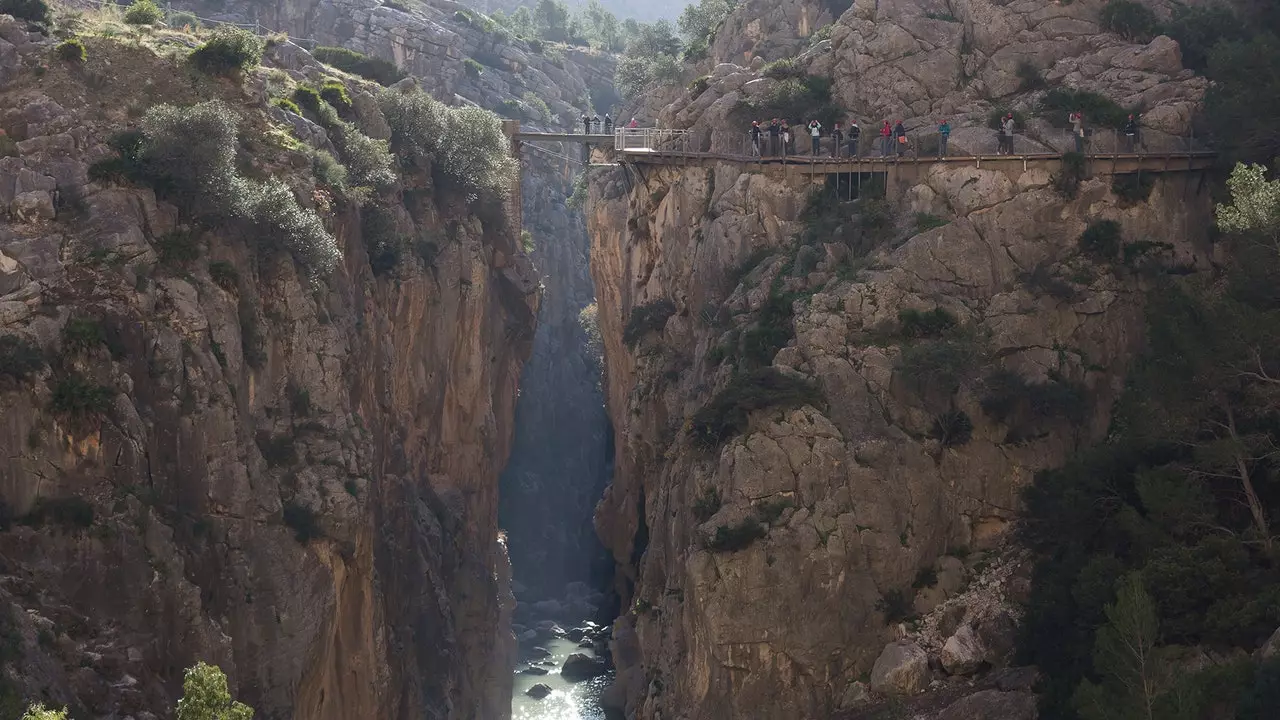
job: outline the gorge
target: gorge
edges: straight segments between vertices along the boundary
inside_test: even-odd
[[[513,25],[520,3],[437,0],[193,0],[151,10],[0,0],[0,566],[0,720],[19,719],[37,701],[78,718],[198,720],[173,709],[202,661],[225,672],[226,690],[261,719],[550,720],[1265,718],[1280,698],[1280,578],[1270,527],[1280,502],[1275,460],[1280,184],[1275,178],[1280,16],[1271,2],[1182,3],[1117,0],[702,0],[690,8],[646,7],[680,22],[647,24],[545,1]],[[821,123],[821,154],[851,154],[829,131],[858,122],[863,161],[810,159],[805,135],[784,160],[751,155],[748,128],[774,118]],[[606,113],[666,132],[626,146],[510,142],[500,117],[531,131],[581,132],[580,117]],[[905,152],[878,147],[881,123],[904,127]],[[1005,155],[995,128],[1008,118],[1017,130]]]

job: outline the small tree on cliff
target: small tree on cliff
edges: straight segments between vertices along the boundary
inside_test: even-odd
[[[218,667],[199,662],[186,671],[183,697],[179,702],[176,709],[176,720],[252,720],[255,712],[249,707],[231,699],[226,676]]]
[[[59,710],[51,709],[47,709],[41,704],[37,703],[29,707],[20,720],[67,720],[67,711],[64,709]]]
[[[1103,679],[1098,685],[1086,679],[1077,690],[1074,703],[1084,720],[1127,720],[1131,718],[1154,719],[1157,698],[1161,693],[1165,676],[1157,642],[1159,622],[1154,603],[1137,574],[1131,574],[1120,581],[1116,602],[1104,607],[1108,623],[1098,630],[1094,652],[1094,667]]]

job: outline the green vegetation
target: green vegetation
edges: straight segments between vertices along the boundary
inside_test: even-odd
[[[1070,381],[1055,373],[1051,373],[1046,381],[1033,383],[1014,371],[1000,368],[987,376],[983,383],[983,395],[979,401],[984,413],[996,421],[1021,428],[1038,427],[1041,423],[1057,418],[1063,418],[1073,423],[1083,422],[1088,409],[1087,394],[1083,384]]]
[[[951,398],[960,388],[962,384],[971,378],[982,362],[982,352],[978,342],[964,328],[952,328],[936,339],[927,339],[912,343],[903,348],[896,361],[895,370],[909,390],[927,404],[935,406],[948,406]]]
[[[1148,199],[1155,183],[1155,174],[1138,172],[1134,173],[1113,175],[1111,190],[1121,201],[1121,206],[1126,206],[1144,202]]]
[[[1280,265],[1273,241],[1280,235],[1280,182],[1268,181],[1262,168],[1241,167],[1228,183],[1233,203],[1218,208],[1220,262],[1214,274],[1164,279],[1149,293],[1145,349],[1115,407],[1111,433],[1104,444],[1078,454],[1060,469],[1040,473],[1025,494],[1028,517],[1024,540],[1040,555],[1022,639],[1022,661],[1035,664],[1045,673],[1041,717],[1050,720],[1146,717],[1166,718],[1267,717],[1280,689],[1280,662],[1256,664],[1249,656],[1280,624],[1280,576],[1272,523],[1280,509],[1280,471],[1271,446],[1280,423],[1280,404],[1273,391],[1280,355],[1280,296],[1274,281]],[[1187,661],[1202,649],[1223,660],[1203,665]]]
[[[341,113],[349,112],[352,107],[352,103],[345,85],[339,81],[335,80],[325,80],[318,90],[319,96],[326,102]]]
[[[191,106],[156,105],[147,111],[140,123],[140,130],[120,134],[112,143],[120,156],[93,165],[89,174],[96,179],[120,178],[155,188],[157,192],[200,218],[234,218],[247,220],[256,225],[268,249],[287,249],[304,269],[317,274],[327,273],[336,264],[339,254],[336,243],[315,212],[301,208],[290,188],[274,177],[260,182],[243,177],[237,169],[237,120],[229,108],[218,100]]]
[[[166,234],[156,239],[155,245],[161,263],[180,266],[193,262],[199,258],[200,248],[198,233],[188,230],[177,230]]]
[[[40,25],[47,25],[52,22],[52,11],[46,0],[0,0],[0,14],[9,14],[17,19]]]
[[[935,416],[930,432],[930,436],[940,441],[943,447],[957,447],[967,444],[972,437],[973,425],[970,417],[963,411],[949,410]]]
[[[931,565],[919,569],[912,585],[912,589],[919,589],[931,587],[937,584],[938,580],[935,568]]]
[[[207,74],[221,76],[235,76],[248,71],[257,66],[261,61],[264,48],[262,41],[250,31],[223,25],[215,30],[207,41],[190,55],[190,59],[194,67]]]
[[[43,353],[39,345],[17,335],[6,334],[0,336],[0,377],[7,377],[17,381],[21,381],[31,374],[37,372],[44,367],[45,361]]]
[[[1078,243],[1082,252],[1097,260],[1109,262],[1118,258],[1123,242],[1123,238],[1121,228],[1118,222],[1111,220],[1098,220],[1090,223],[1079,239]]]
[[[305,544],[313,539],[324,537],[323,530],[319,527],[318,516],[311,508],[296,502],[289,502],[283,506],[283,520],[287,526],[294,530],[296,540],[300,543]]]
[[[772,367],[767,367],[744,372],[733,377],[726,387],[692,417],[690,432],[694,442],[704,449],[713,449],[747,428],[750,414],[754,411],[768,408],[789,409],[808,404],[821,407],[823,403],[820,392],[811,383],[783,373]]]
[[[198,29],[202,27],[199,18],[193,13],[185,11],[170,11],[167,18],[166,22],[169,27],[184,29]]]
[[[1024,60],[1017,65],[1016,74],[1020,81],[1019,90],[1023,92],[1029,92],[1045,88],[1047,84],[1040,69],[1030,61]]]
[[[769,94],[740,100],[733,110],[741,121],[776,117],[789,120],[793,124],[802,124],[816,118],[826,127],[831,127],[833,123],[842,119],[845,114],[844,110],[834,103],[832,96],[832,79],[825,77],[806,75],[799,77],[786,75]],[[789,61],[778,61],[771,65],[776,68]]]
[[[1154,13],[1144,5],[1134,0],[1109,0],[1101,12],[1100,19],[1104,28],[1119,35],[1132,42],[1147,43],[1159,32],[1159,22]]]
[[[891,624],[897,623],[910,618],[915,614],[911,600],[900,590],[894,589],[886,592],[876,604],[876,610],[884,614],[886,623]]]
[[[92,505],[81,497],[67,497],[65,498],[39,498],[30,512],[17,520],[22,524],[38,528],[53,524],[68,529],[86,529],[92,526],[95,514]]]
[[[392,85],[409,75],[393,63],[382,59],[368,56],[345,48],[320,46],[311,53],[316,60],[386,86]]]
[[[71,38],[61,42],[56,48],[55,52],[59,59],[69,63],[77,64],[81,64],[85,62],[87,58],[86,50],[82,41],[78,38]]]
[[[347,192],[348,187],[348,169],[343,165],[329,152],[319,149],[312,154],[312,169],[317,182],[339,193]]]
[[[234,292],[238,290],[239,282],[239,273],[231,263],[224,261],[215,261],[208,264],[208,270],[212,281],[216,284],[229,292]]]
[[[46,709],[42,703],[36,703],[27,708],[20,720],[67,720],[67,709]]]
[[[163,18],[163,10],[152,0],[135,0],[127,9],[123,17],[125,23],[132,25],[153,25],[159,23]]]
[[[929,213],[920,212],[916,214],[915,219],[916,232],[920,234],[929,230],[947,225],[949,221],[945,219]]]
[[[79,418],[103,414],[110,409],[115,393],[111,388],[96,383],[77,373],[72,373],[59,380],[52,390],[52,407],[55,411]]]
[[[1063,154],[1059,172],[1052,176],[1053,187],[1063,198],[1074,199],[1078,193],[1080,184],[1087,176],[1087,167],[1085,154],[1076,152],[1068,152]]]
[[[639,305],[633,308],[623,332],[624,343],[633,348],[647,335],[653,332],[661,331],[670,317],[676,313],[676,307],[671,301],[664,298]]]
[[[1054,88],[1046,93],[1040,103],[1038,114],[1055,127],[1064,128],[1070,127],[1069,116],[1071,112],[1078,111],[1082,112],[1087,123],[1092,127],[1104,127],[1119,130],[1123,128],[1130,113],[1136,114],[1136,110],[1126,110],[1117,103],[1106,97],[1091,91],[1068,88]],[[1025,126],[1019,121],[1019,127]]]
[[[706,543],[706,549],[716,552],[734,552],[744,549],[749,546],[756,540],[767,536],[769,527],[754,517],[749,517],[733,525],[721,525],[716,527],[714,534]]]
[[[392,131],[391,147],[401,156],[431,169],[438,187],[458,192],[470,201],[502,203],[517,176],[518,166],[508,153],[509,144],[497,116],[488,111],[473,107],[449,107],[420,91],[408,94],[387,90],[380,97],[380,104]]]
[[[484,65],[472,58],[468,57],[463,60],[464,68],[468,75],[474,78],[478,78],[484,73]]]
[[[255,435],[255,442],[269,467],[285,467],[295,464],[298,460],[294,437],[284,434],[272,435],[263,431]]]
[[[253,720],[254,712],[251,708],[232,699],[225,674],[216,666],[200,662],[186,671],[183,687],[183,697],[177,704],[175,720]]]
[[[63,329],[63,347],[64,351],[73,353],[90,351],[106,342],[106,335],[101,323],[97,318],[82,316],[72,316]]]
[[[257,308],[248,297],[241,297],[238,306],[238,318],[240,323],[242,352],[245,361],[250,367],[259,368],[264,366],[268,358],[266,346],[266,341],[259,328]]]
[[[652,25],[642,26],[628,45],[626,51],[618,62],[615,74],[615,85],[624,97],[633,97],[656,84],[667,84],[680,80],[681,68],[678,58],[683,47],[670,22],[663,20]]]
[[[906,309],[899,311],[898,316],[901,337],[913,340],[941,337],[958,325],[958,321],[953,314],[942,308],[936,308],[932,310],[922,312],[914,309]]]
[[[1183,66],[1201,73],[1208,69],[1210,51],[1220,42],[1237,42],[1247,39],[1249,32],[1243,21],[1227,5],[1215,4],[1201,7],[1174,6],[1172,20],[1162,29],[1164,33],[1177,41],[1181,49]]]
[[[1271,165],[1280,154],[1280,134],[1274,131],[1280,120],[1280,36],[1264,32],[1247,41],[1223,41],[1214,46],[1209,55],[1209,77],[1214,81],[1205,98],[1206,113],[1215,143],[1228,159]],[[1276,6],[1274,22],[1280,23],[1280,6]]]
[[[399,264],[407,239],[398,231],[395,214],[387,208],[379,205],[372,205],[362,209],[361,220],[362,236],[366,246],[372,271],[377,276],[389,275]]]

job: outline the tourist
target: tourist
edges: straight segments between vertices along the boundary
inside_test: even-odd
[[[1124,127],[1124,132],[1126,139],[1126,152],[1131,153],[1135,153],[1138,145],[1138,124],[1133,114],[1129,114]]]
[[[833,143],[832,157],[839,158],[841,155],[842,146],[844,141],[844,133],[842,130],[841,123],[837,121],[833,125],[832,135]]]
[[[1012,113],[1008,113],[1001,124],[1001,137],[1004,147],[1004,154],[1014,154],[1014,144],[1015,122],[1014,117]]]
[[[606,113],[604,117],[604,129],[606,134],[612,134],[613,130],[613,120],[610,114]]]
[[[822,125],[815,119],[809,123],[808,128],[811,139],[811,155],[816,158],[820,151]]]
[[[759,121],[753,121],[750,132],[752,152],[752,156],[759,157],[761,153],[760,144],[762,132]]]
[[[598,114],[592,116],[591,125],[593,130],[598,133],[600,130],[601,123],[601,119]]]
[[[773,157],[779,155],[779,139],[781,130],[778,118],[773,118],[769,126],[770,144],[770,153]]]
[[[848,134],[849,152],[850,156],[855,158],[859,157],[859,143],[861,131],[859,126],[856,120],[852,121],[848,130]]]
[[[945,158],[947,155],[947,148],[951,127],[948,120],[944,119],[938,127],[939,136],[938,153],[938,158]]]
[[[887,157],[890,153],[893,132],[889,121],[885,120],[880,131],[881,139],[881,153],[883,157]]]
[[[902,120],[898,120],[893,129],[893,135],[898,157],[903,155],[908,143],[905,129]]]
[[[634,117],[629,121],[628,128],[633,129],[638,128],[638,121]]]
[[[1075,148],[1075,152],[1080,153],[1084,153],[1084,143],[1085,133],[1083,115],[1081,111],[1077,110],[1069,114],[1069,121],[1071,125]]]
[[[581,117],[581,121],[583,125],[584,130],[584,134],[590,134],[590,118],[584,113]]]
[[[791,143],[793,139],[788,120],[782,119],[780,129],[783,148],[783,156],[794,153],[794,149]]]

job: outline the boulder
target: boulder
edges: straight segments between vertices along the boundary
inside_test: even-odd
[[[536,699],[543,699],[552,692],[552,688],[547,685],[542,683],[537,683],[527,690],[525,694]]]
[[[567,657],[561,669],[561,676],[572,683],[590,679],[604,674],[607,670],[605,663],[600,659],[580,653],[573,653]]]
[[[565,638],[574,642],[581,642],[588,632],[586,628],[574,628],[565,632]]]
[[[616,681],[609,684],[602,692],[599,699],[602,708],[621,712],[625,711],[626,701],[625,691],[622,685]]]
[[[993,682],[998,689],[1004,692],[1021,691],[1031,692],[1040,678],[1038,669],[1033,666],[1022,666],[1024,667],[1007,668],[994,671],[987,676],[987,680]]]
[[[525,675],[534,675],[538,676],[547,675],[549,671],[545,668],[536,666],[530,666],[520,671],[520,674]]]
[[[965,623],[944,643],[940,656],[941,663],[946,672],[953,675],[968,675],[980,669],[985,663],[985,648],[973,626]]]
[[[532,607],[533,612],[544,617],[559,617],[563,611],[561,604],[555,600],[545,600],[534,603]]]
[[[532,646],[524,653],[527,657],[535,659],[542,659],[549,658],[551,655],[550,651],[540,646]]]
[[[1002,692],[998,690],[985,690],[965,697],[948,706],[937,716],[937,720],[1034,720],[1038,717],[1036,696],[1028,692]]]
[[[928,685],[930,678],[928,655],[920,646],[912,642],[903,640],[887,645],[877,659],[873,667],[870,679],[870,687],[874,692],[891,695],[908,695],[922,690]]]
[[[867,684],[860,681],[856,681],[849,684],[846,688],[841,698],[840,705],[840,709],[849,709],[859,707],[865,704],[869,701],[869,694]]]

